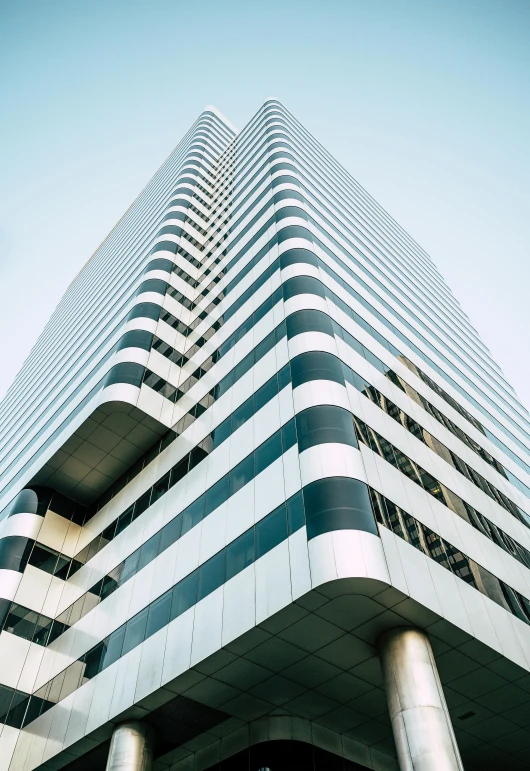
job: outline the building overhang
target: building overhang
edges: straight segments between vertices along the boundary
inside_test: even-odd
[[[42,485],[57,491],[82,504],[88,506],[100,497],[108,488],[128,471],[169,430],[166,425],[128,401],[113,400],[101,403],[93,410],[55,452],[35,475],[27,486]]]

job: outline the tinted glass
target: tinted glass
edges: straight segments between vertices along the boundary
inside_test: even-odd
[[[331,478],[316,481],[304,487],[304,497],[307,525],[307,531],[309,539],[326,532],[344,529],[358,529],[378,535],[377,528],[371,505],[367,485],[361,481],[347,478]]]

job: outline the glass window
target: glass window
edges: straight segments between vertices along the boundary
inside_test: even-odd
[[[258,411],[272,399],[278,392],[278,381],[276,376],[275,376],[269,380],[260,388],[254,393],[254,412]]]
[[[188,470],[189,461],[189,457],[187,454],[181,461],[174,466],[171,472],[170,486],[173,486],[185,476]]]
[[[256,476],[274,462],[274,461],[282,455],[281,432],[276,432],[275,434],[255,450],[255,474]]]
[[[251,418],[254,412],[253,398],[251,397],[244,402],[240,407],[236,409],[232,415],[231,428],[231,433],[233,433],[250,418]]]
[[[105,669],[120,658],[121,656],[126,628],[125,624],[124,624],[108,636],[107,642],[102,664],[101,669]]]
[[[169,621],[172,592],[168,590],[150,605],[149,610],[145,636],[146,639],[164,627]]]
[[[341,363],[339,359],[331,354],[325,352],[313,351],[296,356],[291,362],[292,384],[294,388],[306,382],[317,380],[328,380],[344,385],[344,380]]]
[[[262,520],[256,524],[256,559],[258,559],[287,538],[287,526],[286,509],[285,504],[283,504]]]
[[[280,264],[282,269],[294,264],[305,263],[318,267],[318,261],[316,255],[312,252],[306,249],[292,249],[288,250],[281,255],[280,256]]]
[[[159,552],[160,532],[157,532],[141,546],[137,570],[139,571],[154,559],[155,559]]]
[[[104,380],[104,386],[108,386],[119,383],[130,384],[139,388],[141,387],[145,369],[142,365],[131,362],[123,362],[113,366],[108,373]]]
[[[135,506],[134,515],[134,519],[138,518],[150,505],[150,501],[152,490],[148,489],[136,502]]]
[[[117,350],[121,350],[130,347],[136,347],[144,350],[149,351],[151,347],[153,339],[153,334],[145,330],[131,330],[123,335],[117,346]]]
[[[322,312],[314,310],[300,310],[286,318],[287,334],[289,340],[301,333],[314,331],[323,333],[333,337],[333,329],[330,317],[326,314]]]
[[[205,496],[202,495],[185,509],[181,514],[182,518],[182,535],[183,535],[199,523],[204,518],[204,512]]]
[[[226,547],[226,581],[239,573],[254,561],[254,528],[252,528]]]
[[[151,505],[163,495],[167,491],[169,487],[170,473],[166,473],[153,487],[153,490],[151,502]]]
[[[225,579],[225,565],[226,555],[224,550],[223,550],[203,564],[199,569],[198,596],[198,601],[204,598],[224,583]]]
[[[229,496],[229,476],[227,474],[211,487],[206,493],[205,517],[225,502]]]
[[[305,516],[302,493],[300,491],[290,498],[286,503],[287,510],[288,530],[289,536],[305,525]]]
[[[10,536],[0,540],[0,568],[16,570],[20,570],[25,563],[24,555],[27,554],[31,546],[31,542],[26,538],[15,536]],[[57,551],[36,542],[29,558],[30,564],[44,571],[53,575],[57,566],[59,555]]]
[[[325,299],[324,285],[316,278],[309,276],[298,276],[288,279],[283,285],[283,293],[284,301],[301,294],[314,294],[324,299]]]
[[[358,447],[351,414],[342,408],[324,405],[310,408],[303,411],[296,416],[296,424],[299,448],[301,452],[315,445],[329,443],[342,443],[350,446]]]
[[[175,542],[181,537],[182,525],[182,516],[178,515],[163,527],[160,534],[160,541],[159,552],[161,553]]]
[[[212,436],[213,446],[214,450],[217,447],[230,436],[231,432],[231,419],[230,417],[225,420],[217,427],[213,430],[211,436]]]
[[[182,614],[196,603],[197,597],[198,569],[193,572],[173,587],[172,594],[170,620],[173,620]]]
[[[296,445],[297,440],[296,431],[296,425],[294,417],[288,423],[283,426],[281,430],[282,442],[282,449],[284,453],[293,446]]]
[[[132,308],[128,315],[128,320],[136,318],[148,318],[157,321],[162,307],[154,303],[144,302],[136,305]]]
[[[140,549],[137,549],[130,555],[125,559],[120,581],[123,584],[130,578],[138,572],[138,564],[140,556]]]
[[[88,680],[97,675],[101,670],[100,668],[103,655],[106,647],[103,641],[102,641],[85,654],[84,659],[85,666],[84,668],[83,679]]]
[[[287,364],[279,371],[278,375],[279,391],[280,391],[291,382],[291,371],[290,366],[291,365]]]
[[[274,346],[276,342],[274,333],[271,333],[265,338],[255,347],[254,352],[254,361],[257,362],[261,360]]]
[[[251,352],[249,355],[245,356],[243,360],[237,364],[234,370],[234,382],[236,382],[245,374],[251,369],[254,363],[254,352]]]
[[[138,645],[144,640],[148,612],[148,608],[145,608],[127,622],[123,644],[122,656]]]
[[[230,483],[229,496],[233,495],[250,481],[254,478],[254,456],[251,454],[230,471],[229,477]]]
[[[358,529],[378,535],[377,528],[370,501],[367,485],[361,481],[348,478],[330,478],[316,481],[306,486],[303,491],[306,517],[308,540],[328,531],[346,529]]]

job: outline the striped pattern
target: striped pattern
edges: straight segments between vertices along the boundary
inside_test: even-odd
[[[178,694],[220,712],[228,733],[279,709],[352,737],[365,748],[372,768],[391,768],[393,748],[388,726],[363,702],[332,683],[347,673],[351,689],[380,696],[374,640],[386,623],[421,625],[461,657],[475,644],[487,695],[509,681],[517,696],[502,698],[504,745],[488,749],[498,766],[526,768],[517,751],[507,750],[511,731],[523,731],[515,710],[528,701],[523,682],[530,665],[530,418],[428,256],[310,135],[279,102],[270,99],[239,134],[214,107],[200,117],[69,288],[0,407],[0,771],[63,767],[108,738],[110,727],[133,707],[146,716]],[[160,768],[209,767],[192,744],[159,757]],[[358,661],[330,646],[343,635],[364,652]],[[481,768],[475,744],[462,742],[466,768]],[[348,616],[382,621],[356,634]],[[307,658],[307,673],[295,669],[299,649]],[[367,738],[375,719],[382,739]],[[268,641],[270,654],[252,654]],[[465,689],[454,672],[455,694]],[[204,729],[204,744],[219,740]]]

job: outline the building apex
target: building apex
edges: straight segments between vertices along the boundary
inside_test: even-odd
[[[209,111],[214,112],[217,116],[221,120],[233,131],[237,134],[239,133],[239,129],[217,108],[213,105],[205,105],[204,111]]]

